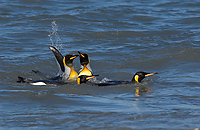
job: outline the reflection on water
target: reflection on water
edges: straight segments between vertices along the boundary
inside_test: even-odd
[[[142,86],[143,87],[136,87],[135,90],[135,96],[137,97],[141,96],[146,93],[149,92],[154,91],[150,88],[146,87]]]

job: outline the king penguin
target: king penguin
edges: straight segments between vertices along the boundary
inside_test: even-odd
[[[78,84],[85,83],[90,79],[94,78],[95,77],[100,75],[94,75],[90,76],[84,75],[82,75],[77,78],[77,82]]]
[[[90,60],[87,54],[82,54],[82,53],[78,51],[80,59],[81,68],[79,72],[79,75],[78,76],[84,75],[88,76],[92,76],[93,74],[93,72],[90,66]]]
[[[57,77],[61,78],[62,81],[67,82],[72,82],[77,80],[78,74],[74,69],[73,66],[73,60],[78,56],[80,55],[66,55],[64,58],[62,55],[55,47],[51,46],[49,46],[50,50],[51,50],[55,57],[57,62],[59,65],[61,72],[61,74]]]
[[[132,82],[140,83],[144,78],[155,74],[159,74],[155,72],[154,73],[150,73],[139,71],[141,72],[136,72],[131,81]]]
[[[139,83],[146,77],[156,74],[159,74],[155,72],[154,73],[150,73],[139,71],[140,72],[136,72],[133,77],[131,81],[108,81],[104,83],[100,83],[95,85],[102,86],[108,86],[113,85],[126,84],[135,83]]]

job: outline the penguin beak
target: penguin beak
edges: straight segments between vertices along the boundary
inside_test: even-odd
[[[94,75],[87,77],[86,80],[92,79],[93,78],[97,76],[100,76],[98,75]]]
[[[150,75],[159,74],[155,72],[153,73],[149,73],[145,75],[145,77],[152,76]]]
[[[92,77],[87,77],[86,80],[88,80],[94,78],[96,76],[90,76]]]
[[[72,60],[76,58],[76,57],[80,55],[75,55],[69,59]]]
[[[81,53],[78,51],[78,53],[79,53],[81,57],[85,58],[85,56]]]

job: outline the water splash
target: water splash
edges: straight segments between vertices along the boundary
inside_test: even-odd
[[[50,37],[51,45],[55,47],[56,47],[60,52],[63,47],[62,42],[61,44],[61,40],[59,36],[57,30],[58,32],[58,24],[57,26],[56,21],[53,21],[51,24],[52,28],[52,32],[49,33],[51,34],[47,35]]]

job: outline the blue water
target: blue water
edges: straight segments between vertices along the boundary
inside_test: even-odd
[[[58,1],[54,0],[34,1],[16,0],[10,1],[0,0],[0,39],[1,43],[0,54],[0,129],[114,129],[194,129],[196,130],[200,128],[200,70],[199,66],[200,62],[200,1],[173,1],[169,0],[155,1],[130,1],[126,0],[108,1],[93,1],[89,0],[77,1]],[[91,66],[95,74],[99,74],[98,80],[131,80],[135,72],[139,71],[154,72],[158,72],[158,74],[144,79],[141,84],[132,84],[101,87],[89,84],[84,84],[78,85],[74,84],[53,86],[32,86],[28,84],[24,84],[16,83],[17,75],[36,80],[54,76],[58,73],[59,69],[52,53],[49,49],[49,45],[54,45],[60,50],[63,55],[68,54],[78,54],[77,50],[88,54],[91,61]],[[74,62],[74,68],[78,72],[80,65],[78,57]],[[43,75],[32,73],[32,70],[39,70]]]

